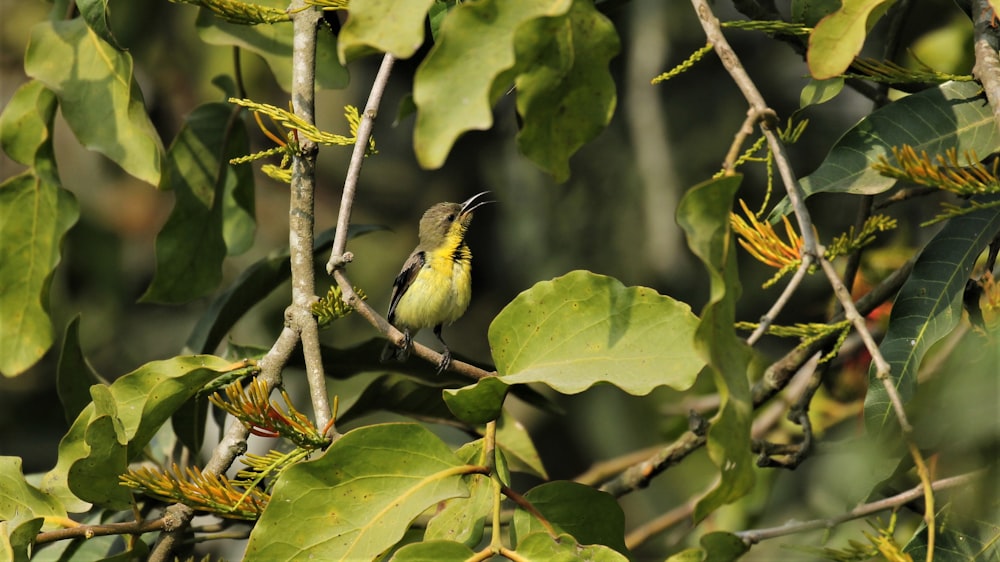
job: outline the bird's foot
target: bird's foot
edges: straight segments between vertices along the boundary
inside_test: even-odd
[[[449,349],[445,348],[442,354],[442,358],[438,365],[437,374],[440,374],[449,367],[452,361],[451,353]]]

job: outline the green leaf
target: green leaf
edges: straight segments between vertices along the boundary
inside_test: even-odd
[[[447,389],[443,391],[443,398],[449,410],[460,420],[475,425],[486,423],[496,419],[500,416],[504,400],[509,386],[498,377],[487,377],[475,383],[459,389]]]
[[[51,159],[52,149],[52,124],[57,105],[55,95],[40,82],[33,79],[21,85],[15,92],[0,115],[0,145],[5,153],[13,160],[28,167],[33,167],[40,152]]]
[[[608,546],[622,554],[629,555],[624,540],[625,518],[620,506],[612,496],[585,485],[568,481],[554,481],[537,486],[524,494],[524,498],[532,504],[558,532],[571,534],[580,544],[596,544]],[[528,537],[532,533],[544,531],[544,527],[533,515],[521,508],[516,508],[511,531],[513,541],[517,543],[519,553],[524,545],[517,537]]]
[[[415,75],[413,94],[418,111],[414,134],[414,145],[418,161],[424,168],[438,168],[443,164],[457,138],[467,130],[486,130],[493,124],[491,92],[497,77],[515,65],[514,35],[523,24],[536,18],[564,15],[570,8],[572,0],[483,0],[459,4],[449,11],[441,25],[438,40],[419,67]]]
[[[63,116],[81,144],[108,157],[130,174],[153,185],[159,184],[162,148],[160,139],[146,112],[141,92],[133,77],[133,62],[130,53],[120,51],[102,39],[81,18],[65,21],[39,23],[33,28],[25,57],[25,69],[28,75],[41,81],[58,96]]]
[[[46,516],[65,517],[67,512],[58,499],[34,487],[25,480],[22,471],[22,461],[19,457],[1,456],[0,461],[0,520],[10,520],[20,517],[42,517]]]
[[[470,547],[462,543],[443,540],[426,540],[422,542],[407,545],[397,551],[389,561],[394,562],[463,562],[471,558],[476,554]]]
[[[843,0],[843,4],[838,10],[823,18],[815,27],[810,36],[807,57],[808,66],[814,79],[822,80],[836,76],[845,72],[853,60],[860,52],[868,31],[887,10],[894,0]]]
[[[971,515],[964,509],[956,509],[956,505],[946,505],[940,518],[947,522],[936,531],[933,558],[940,562],[1000,562],[1000,513],[994,500],[989,513]],[[920,529],[904,547],[903,552],[909,554],[912,560],[926,560],[928,556],[928,533],[926,525],[922,525]],[[989,497],[992,491],[987,484],[985,490],[973,484],[977,492]],[[992,477],[996,475],[994,470]]]
[[[687,305],[643,287],[625,287],[616,279],[583,271],[575,271],[553,280],[541,282],[519,295],[499,313],[489,328],[489,340],[498,371],[507,384],[541,382],[563,393],[578,393],[599,382],[608,382],[633,395],[644,395],[662,384],[681,390],[690,386],[704,363],[690,346],[698,320]]]
[[[338,53],[341,64],[345,64],[362,56],[378,52],[392,53],[396,58],[405,59],[410,58],[424,42],[424,22],[434,0],[370,0],[365,2],[356,2],[350,9],[348,19],[338,35]]]
[[[722,474],[719,484],[698,502],[693,516],[697,523],[717,508],[742,497],[752,489],[754,477],[750,448],[750,427],[752,419],[752,403],[747,371],[751,356],[748,346],[734,333],[735,305],[741,291],[736,264],[735,241],[730,228],[730,214],[735,194],[743,177],[736,175],[702,183],[690,189],[681,200],[677,213],[678,223],[685,232],[689,248],[704,263],[710,279],[710,299],[703,310],[694,341],[694,347],[707,363],[706,370],[713,376],[721,401],[719,411],[713,419],[708,436],[708,453]]]
[[[42,490],[59,497],[70,511],[80,511],[82,500],[113,509],[125,509],[129,504],[127,491],[117,485],[118,475],[124,472],[129,461],[138,455],[172,413],[210,381],[229,370],[233,365],[223,358],[203,356],[181,356],[166,360],[147,363],[136,370],[117,379],[109,386],[96,385],[90,389],[94,401],[80,413],[59,445],[59,458],[55,467],[43,477]]]
[[[0,140],[5,151],[14,159],[31,167],[23,173],[9,178],[0,185],[0,288],[0,362],[0,371],[6,376],[17,376],[37,362],[53,343],[54,333],[48,313],[47,295],[53,271],[61,259],[60,247],[61,239],[78,218],[78,209],[74,197],[61,187],[52,146],[52,125],[57,105],[54,95],[39,82],[32,80],[18,89],[0,117]]]
[[[941,230],[925,247],[915,263],[911,274],[900,290],[893,305],[887,332],[880,345],[880,351],[891,367],[891,376],[904,404],[913,396],[916,386],[916,375],[924,356],[933,344],[952,331],[962,316],[962,295],[977,258],[1000,231],[1000,209],[985,209],[950,219]],[[874,364],[870,371],[869,389],[865,403],[866,426],[872,434],[879,435],[886,429],[887,424],[895,424],[895,415],[884,386],[875,377]]]
[[[424,536],[424,541],[456,541],[468,547],[475,547],[482,539],[487,519],[490,515],[494,499],[493,483],[490,477],[482,474],[472,474],[465,478],[469,489],[469,496],[446,500],[427,524]],[[480,439],[462,446],[455,455],[466,463],[472,465],[483,465],[484,440]]]
[[[196,24],[199,37],[209,45],[236,46],[259,55],[264,59],[279,85],[285,92],[292,92],[292,26],[291,22],[249,26],[224,21],[205,9],[200,9]],[[346,68],[340,64],[337,54],[337,41],[334,35],[321,27],[317,32],[316,63],[316,87],[324,89],[342,89],[348,84],[349,76]],[[289,2],[283,0],[255,0],[254,4],[286,10]]]
[[[521,560],[529,562],[623,562],[629,559],[609,547],[601,545],[582,546],[570,535],[559,535],[558,540],[554,539],[545,532],[536,532],[527,536],[520,542],[516,551]]]
[[[517,136],[518,147],[525,155],[560,182],[569,178],[569,159],[578,149],[598,135],[612,119],[616,103],[616,88],[608,68],[609,61],[619,52],[619,40],[613,24],[595,8],[591,0],[575,0],[569,12],[565,16],[536,19],[521,27],[516,36],[517,68],[523,70],[516,80],[518,111],[523,118],[523,126]]]
[[[252,190],[252,172],[249,164],[230,165],[228,159],[250,152],[243,120],[236,119],[233,106],[222,103],[210,103],[199,106],[188,116],[184,125],[167,152],[160,188],[173,190],[176,195],[174,209],[156,239],[156,275],[140,300],[144,302],[182,303],[207,294],[214,290],[222,279],[222,262],[227,253],[223,230],[226,191],[232,193],[237,182],[249,182]]]
[[[271,562],[309,558],[327,560],[371,560],[398,542],[416,517],[440,501],[469,494],[461,473],[464,465],[439,438],[417,424],[385,424],[360,428],[349,432],[331,445],[324,455],[314,461],[301,463],[286,470],[276,483],[271,500],[251,534],[244,561],[264,560]]]
[[[108,384],[106,380],[97,373],[83,354],[80,344],[79,335],[80,316],[76,315],[67,325],[57,368],[57,391],[68,424],[71,424],[91,401],[90,386],[97,384]]]
[[[884,192],[893,186],[897,180],[883,176],[870,167],[883,156],[894,162],[890,147],[909,144],[919,153],[925,150],[929,155],[943,154],[949,149],[955,148],[961,158],[970,149],[982,158],[1000,149],[1000,136],[990,108],[982,94],[981,86],[974,82],[949,82],[905,97],[873,112],[839,139],[818,168],[811,174],[801,180],[802,189],[807,196],[817,193],[848,193],[873,195]],[[771,213],[770,219],[774,220],[791,210],[786,197]]]

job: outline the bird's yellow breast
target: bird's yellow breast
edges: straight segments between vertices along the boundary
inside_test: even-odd
[[[424,264],[396,305],[394,315],[396,325],[414,330],[452,323],[465,313],[471,298],[471,254],[467,246],[460,244],[456,247],[449,245],[433,250],[426,251]]]

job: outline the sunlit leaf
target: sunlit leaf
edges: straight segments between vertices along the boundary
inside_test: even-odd
[[[273,562],[309,558],[328,560],[372,560],[399,541],[414,518],[438,502],[469,494],[458,469],[464,465],[439,438],[423,427],[413,424],[385,424],[364,427],[349,432],[331,445],[324,455],[314,461],[298,464],[285,471],[275,487],[271,500],[251,534],[244,560]]]
[[[547,480],[548,476],[538,452],[526,428],[505,410],[497,421],[497,432],[496,437],[497,445],[504,455],[509,465],[511,471],[528,473]]]
[[[589,0],[575,0],[568,14],[558,17],[536,19],[523,26],[516,35],[517,68],[523,70],[516,80],[517,108],[523,119],[523,126],[516,137],[520,150],[540,167],[553,175],[558,182],[569,178],[569,159],[578,149],[598,135],[610,121],[616,105],[616,88],[607,64],[618,52],[620,44],[614,26]]]
[[[479,2],[467,2],[457,5],[447,13],[441,25],[438,40],[420,65],[415,76],[413,94],[418,110],[413,142],[419,164],[426,168],[438,168],[443,164],[457,138],[467,130],[486,130],[493,124],[491,92],[496,78],[515,64],[514,35],[523,24],[536,18],[558,16],[566,13],[572,4],[571,0],[484,0]]]
[[[953,329],[962,317],[962,296],[973,267],[979,255],[1000,231],[1000,209],[985,209],[950,219],[936,236],[925,247],[918,258],[909,277],[894,301],[887,331],[880,345],[880,351],[891,366],[891,376],[904,404],[910,400],[916,388],[916,374],[929,348]],[[875,378],[875,368],[873,364],[870,373],[869,391],[865,403],[865,420],[870,433],[879,434],[885,430],[887,424],[894,424],[895,414],[882,383]]]
[[[400,59],[409,58],[423,44],[425,19],[434,0],[370,0],[365,2],[356,2],[350,9],[348,19],[338,35],[338,54],[342,65],[363,55],[379,52],[390,53]]]
[[[66,517],[66,510],[57,499],[34,487],[25,480],[22,471],[22,460],[17,457],[2,456],[0,460],[0,520],[12,520],[19,516],[24,517],[36,517],[49,516]]]
[[[891,147],[910,144],[917,152],[926,151],[929,155],[942,154],[953,147],[961,157],[968,151],[974,151],[981,159],[1000,149],[1000,136],[990,108],[977,82],[949,82],[903,98],[874,111],[838,140],[819,167],[811,174],[801,179],[802,188],[807,196],[820,192],[867,194],[872,195],[884,192],[895,184],[896,180],[881,175],[870,167],[883,156],[895,165]],[[786,198],[771,213],[771,221],[790,210]]]
[[[142,93],[133,77],[133,62],[130,53],[117,50],[99,36],[80,18],[71,20],[39,23],[33,28],[25,57],[25,71],[42,82],[58,96],[62,114],[81,144],[110,158],[130,174],[153,185],[159,184],[163,146],[145,108]]]
[[[742,178],[737,175],[709,181],[693,187],[683,197],[677,210],[677,221],[685,232],[689,248],[703,262],[710,278],[710,298],[701,315],[701,321],[694,338],[694,347],[707,363],[706,371],[713,376],[722,403],[709,431],[707,447],[711,458],[722,474],[719,484],[698,502],[693,517],[698,522],[717,508],[740,498],[750,491],[755,480],[750,450],[750,426],[752,419],[752,404],[747,370],[751,356],[746,344],[734,333],[735,305],[741,290],[737,271],[734,236],[730,229],[730,216],[734,197]]]
[[[563,393],[578,393],[599,382],[608,382],[633,395],[644,395],[662,384],[681,390],[690,386],[704,362],[691,347],[697,320],[688,306],[645,287],[626,287],[615,279],[583,271],[575,271],[553,280],[541,282],[521,294],[503,309],[490,326],[489,337],[492,353],[502,380],[508,384],[541,382]]]
[[[895,0],[843,0],[842,7],[822,19],[815,27],[810,36],[807,60],[811,74],[815,79],[822,80],[844,73],[855,57],[861,50],[868,31]]]
[[[31,167],[26,171],[6,179],[0,186],[0,314],[0,371],[5,377],[18,375],[37,362],[53,343],[54,333],[48,313],[47,295],[53,271],[61,259],[60,244],[64,235],[79,217],[75,198],[62,188],[57,171],[52,142],[52,125],[57,105],[54,95],[38,81],[30,81],[17,90],[0,117],[0,145],[14,160]]]
[[[95,503],[114,509],[127,509],[129,496],[117,483],[119,474],[125,471],[127,462],[138,455],[173,412],[211,380],[228,371],[233,365],[220,357],[202,356],[179,356],[171,359],[151,362],[117,379],[110,386],[98,385],[91,388],[93,402],[80,413],[60,443],[57,465],[43,477],[41,489],[60,498],[71,512],[87,508],[80,501]]]

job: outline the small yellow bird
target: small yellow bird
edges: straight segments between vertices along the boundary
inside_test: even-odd
[[[465,234],[472,220],[474,209],[493,201],[476,201],[491,192],[485,191],[473,196],[461,204],[448,202],[438,203],[426,211],[420,221],[419,242],[404,264],[393,285],[387,320],[406,335],[402,348],[389,341],[381,353],[382,362],[392,357],[402,361],[408,357],[412,337],[421,329],[430,327],[444,347],[442,360],[438,367],[439,372],[447,368],[451,361],[450,351],[441,334],[442,327],[455,321],[466,311],[471,298],[471,252],[465,241]]]

